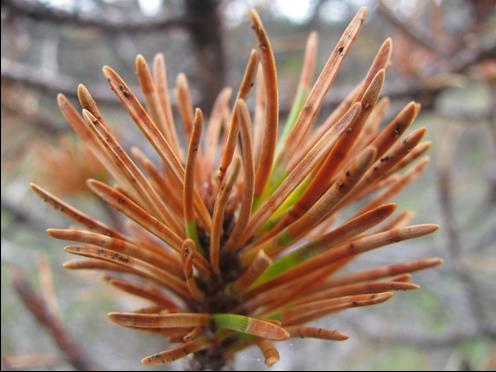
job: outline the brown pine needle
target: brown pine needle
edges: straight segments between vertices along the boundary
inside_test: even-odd
[[[377,148],[377,158],[380,158],[401,136],[412,123],[417,115],[418,111],[418,105],[414,102],[409,102],[402,110],[380,133],[372,142],[371,144]]]
[[[309,295],[300,297],[294,304],[300,304],[346,296],[373,293],[379,293],[387,291],[408,290],[412,290],[420,288],[420,286],[413,283],[409,283],[392,281],[379,281],[375,282],[366,282],[360,283],[318,291]]]
[[[191,134],[193,127],[193,123],[194,117],[193,108],[189,86],[185,73],[181,73],[177,75],[176,83],[175,96],[178,109],[182,120],[185,137],[187,143],[189,143],[191,139]]]
[[[203,122],[203,115],[200,109],[196,109],[193,124],[193,128],[190,134],[190,141],[187,154],[185,175],[184,180],[183,199],[182,201],[184,222],[188,237],[194,240],[197,246],[196,248],[201,251],[202,249],[199,245],[197,226],[194,214],[194,203],[193,203],[195,184],[195,170],[197,154],[199,149]]]
[[[240,124],[241,134],[242,156],[244,178],[243,181],[243,193],[237,221],[225,245],[225,250],[234,250],[240,247],[239,242],[240,237],[242,236],[247,225],[251,214],[254,197],[255,174],[252,149],[251,132],[251,121],[249,112],[246,104],[243,99],[239,99],[235,108]]]
[[[50,265],[49,259],[46,253],[42,252],[39,252],[36,257],[37,261],[37,267],[38,275],[40,286],[40,293],[44,301],[45,301],[50,312],[55,315],[60,315],[59,304],[57,299],[53,277],[53,272]]]
[[[341,164],[344,162],[358,137],[365,122],[376,102],[383,85],[384,79],[384,69],[377,73],[366,92],[362,102],[362,108],[359,114],[346,130],[342,132],[338,140],[327,156],[319,167],[307,188],[299,200],[287,215],[270,234],[273,234],[285,226],[286,226],[301,216],[310,206],[316,202],[325,191],[330,181],[339,169]]]
[[[171,209],[177,217],[183,213],[182,209],[181,198],[174,191],[181,188],[181,185],[176,182],[172,177],[163,176],[150,159],[149,159],[137,147],[132,147],[131,152],[134,157],[146,171],[161,198]]]
[[[320,270],[313,273],[306,275],[290,285],[282,285],[264,293],[260,296],[255,298],[247,303],[246,308],[254,308],[253,313],[258,315],[263,314],[269,314],[274,312],[279,309],[284,309],[289,305],[291,308],[294,304],[294,300],[305,293],[317,283],[324,279],[328,275]]]
[[[214,207],[212,226],[210,237],[211,235],[210,246],[210,263],[214,272],[218,275],[220,274],[220,250],[221,238],[223,230],[224,214],[231,191],[238,176],[241,160],[236,157],[234,162],[231,166],[227,176],[223,181],[219,188]]]
[[[163,256],[177,264],[181,264],[181,260],[179,252],[167,247],[167,245],[147,231],[147,230],[135,224],[128,220],[126,223],[126,227],[129,232],[137,239],[132,240],[134,243],[158,254]]]
[[[152,206],[151,210],[155,210],[159,218],[171,228],[174,232],[180,236],[184,236],[184,232],[176,218],[162,200],[143,174],[118,142],[104,122],[96,118],[88,110],[83,110],[83,117],[91,129],[94,130],[108,149],[117,167],[121,169],[137,192],[146,201],[146,205]]]
[[[369,144],[377,133],[380,125],[384,119],[386,115],[389,105],[389,97],[382,97],[378,102],[371,113],[365,124],[360,137],[358,141],[355,146],[361,148]]]
[[[375,197],[371,200],[361,209],[359,213],[362,213],[367,210],[385,202],[386,202],[398,194],[401,190],[405,188],[415,180],[423,171],[427,166],[429,162],[428,158],[422,160],[413,168],[401,176],[397,181],[393,183],[389,186],[380,194]]]
[[[400,179],[401,175],[397,174],[393,174],[388,176],[372,185],[370,185],[359,191],[353,197],[349,197],[343,204],[341,207],[345,208],[344,207],[352,203],[374,194],[379,191],[384,189],[392,185]]]
[[[269,368],[271,367],[280,360],[280,356],[278,350],[270,340],[261,338],[257,338],[256,337],[255,342],[258,348],[259,348],[263,355],[265,360],[265,365]]]
[[[182,358],[192,353],[198,352],[207,348],[211,346],[211,342],[205,337],[201,337],[192,341],[184,343],[172,349],[160,352],[146,357],[141,360],[142,364],[149,366],[155,366],[163,364],[169,363]]]
[[[222,123],[228,111],[229,101],[232,95],[232,88],[224,88],[218,95],[213,107],[208,124],[207,132],[204,143],[204,173],[208,175],[212,174],[214,170],[214,164],[219,146],[219,142]]]
[[[257,37],[262,69],[264,78],[265,96],[265,127],[255,178],[255,196],[256,198],[261,196],[271,171],[275,153],[278,135],[279,107],[277,72],[273,51],[265,29],[257,12],[253,9],[251,12],[251,26]]]
[[[338,246],[355,237],[381,222],[392,214],[396,208],[396,204],[386,204],[364,213],[346,222],[339,227],[317,237],[304,246],[298,249],[289,256],[296,256],[302,260],[310,258],[327,250]]]
[[[328,117],[322,126],[316,130],[312,138],[309,143],[310,146],[316,142],[326,131],[334,125],[341,115],[342,116],[354,102],[360,102],[367,89],[375,75],[382,69],[386,70],[389,65],[392,47],[392,42],[389,37],[381,46],[372,63],[365,77],[362,81],[339,105]]]
[[[378,72],[382,70],[386,70],[390,65],[391,61],[392,47],[392,38],[387,38],[382,44],[371,65],[364,80],[361,82],[361,86],[360,90],[357,95],[356,101],[362,101],[364,96],[366,95],[366,91],[375,77]]]
[[[310,91],[314,73],[317,56],[318,42],[318,33],[314,31],[310,33],[306,43],[302,69],[300,75],[300,79],[291,110],[284,128],[284,130],[279,141],[276,153],[276,159],[280,158],[282,149],[288,149],[286,142],[288,136],[291,132],[295,123],[294,121],[299,113],[300,107],[300,100],[303,101]],[[293,137],[299,136],[303,137],[308,135],[309,129],[308,124],[307,127],[301,126],[299,129],[299,133],[294,133]]]
[[[299,86],[310,89],[312,83],[315,67],[317,57],[318,41],[318,36],[317,32],[313,31],[309,34],[307,39],[301,73],[300,72]]]
[[[171,169],[173,176],[182,184],[184,176],[184,168],[179,158],[170,145],[148,115],[134,94],[129,88],[124,81],[114,70],[107,66],[102,69],[105,76],[108,80],[113,90],[119,98],[136,124],[155,149],[169,169]],[[199,215],[199,217],[204,227],[209,228],[211,223],[210,216],[203,200],[196,191],[194,196],[195,202],[195,207]]]
[[[408,273],[404,274],[402,274],[389,278],[392,280],[390,281],[401,282],[411,282],[412,276],[413,278],[412,274]]]
[[[135,271],[133,271],[130,269],[110,262],[93,259],[86,259],[82,260],[75,260],[66,262],[62,265],[65,269],[74,270],[88,270],[86,269],[95,270],[103,270],[112,272],[125,273],[132,273],[142,277],[144,276]]]
[[[179,306],[164,293],[156,287],[149,285],[144,285],[136,283],[131,281],[125,280],[115,277],[110,276],[106,276],[104,279],[112,285],[117,288],[123,291],[138,297],[144,298],[150,301],[167,309],[178,310]]]
[[[390,175],[406,167],[412,163],[421,156],[425,154],[429,150],[432,145],[432,141],[425,141],[416,146],[413,150],[401,160],[393,167],[389,170],[388,175]]]
[[[242,305],[242,310],[255,314],[258,316],[265,313],[285,306],[294,296],[299,294],[321,281],[325,280],[326,274],[320,270],[309,274],[304,277],[300,278],[296,281],[279,285],[264,291],[257,291],[259,287],[257,287],[253,290],[246,291],[242,294],[247,299]]]
[[[203,336],[203,331],[202,327],[197,327],[195,328],[183,337],[182,336],[182,341],[185,342],[189,342],[194,340],[200,337],[201,336]]]
[[[112,312],[108,314],[109,319],[120,325],[142,328],[185,328],[203,326],[207,325],[210,320],[210,314],[204,313],[184,313],[162,314],[151,314],[129,313]]]
[[[171,145],[181,160],[184,156],[181,147],[180,147],[171,106],[169,98],[167,80],[167,74],[166,70],[165,59],[162,53],[158,53],[154,58],[153,71],[161,106],[164,113],[171,138]]]
[[[326,149],[318,148],[307,153],[307,154],[282,183],[262,205],[253,213],[243,236],[241,242],[246,242],[267,220],[277,209],[280,205],[320,161],[326,153]],[[360,108],[360,104],[357,104],[350,109],[348,113],[344,115],[339,125],[332,129],[323,137],[319,143],[330,148],[336,140],[339,133],[345,130],[359,113]]]
[[[277,320],[275,321],[268,321],[260,319],[253,318],[249,318],[249,322],[243,332],[247,334],[266,339],[278,341],[285,340],[289,339],[289,333],[281,326],[281,322]]]
[[[140,86],[144,96],[146,107],[153,121],[157,124],[164,136],[168,141],[169,143],[173,143],[172,137],[169,131],[170,128],[166,121],[166,117],[161,104],[157,88],[151,72],[145,59],[142,55],[137,55],[135,63],[136,75],[140,84]]]
[[[255,164],[256,166],[259,162],[260,149],[262,145],[262,141],[265,119],[265,111],[266,107],[265,102],[265,87],[262,69],[259,65],[256,77],[255,102],[254,126],[253,131],[253,145],[255,157]]]
[[[291,326],[286,328],[292,338],[312,338],[328,340],[342,341],[346,340],[350,337],[343,332],[336,330],[303,326]]]
[[[228,126],[228,133],[223,152],[221,156],[219,167],[217,173],[217,182],[220,184],[223,180],[228,168],[231,163],[234,153],[239,131],[238,124],[237,110],[233,110],[230,116]],[[258,64],[258,54],[256,50],[252,50],[249,57],[242,81],[237,94],[236,100],[242,99],[247,100],[249,92],[251,91],[256,75]]]
[[[77,91],[82,113],[63,94],[56,97],[60,110],[86,147],[74,150],[71,141],[60,140],[61,151],[40,150],[39,156],[71,194],[86,191],[86,184],[105,203],[101,204],[117,228],[112,228],[69,205],[38,186],[31,187],[48,204],[85,227],[47,230],[50,236],[79,243],[64,249],[86,259],[64,263],[64,267],[74,270],[102,270],[104,280],[121,291],[151,303],[147,306],[128,313],[110,312],[109,318],[121,326],[163,337],[180,345],[144,358],[144,365],[159,365],[191,355],[194,368],[219,370],[238,352],[250,346],[259,347],[269,368],[281,358],[272,341],[282,341],[294,337],[344,341],[349,336],[336,330],[312,327],[308,323],[349,308],[374,305],[390,299],[393,291],[419,289],[412,281],[412,273],[442,264],[440,258],[426,258],[341,274],[354,259],[369,251],[435,232],[438,225],[408,225],[415,215],[407,209],[393,215],[397,205],[388,202],[420,175],[429,161],[424,156],[432,143],[421,142],[426,130],[422,127],[404,135],[421,107],[412,101],[383,127],[389,99],[379,99],[391,58],[392,40],[385,39],[365,75],[318,127],[314,125],[326,96],[363,25],[367,10],[362,6],[346,28],[314,83],[313,78],[317,54],[317,34],[313,31],[307,39],[298,87],[285,127],[278,139],[279,103],[277,73],[272,46],[257,11],[251,11],[251,22],[258,48],[252,49],[232,107],[233,90],[227,87],[218,92],[205,129],[202,111],[194,109],[186,75],[178,74],[175,88],[176,108],[171,106],[164,55],[156,54],[151,70],[142,54],[136,57],[135,66],[141,93],[133,92],[119,74],[107,65],[102,69],[107,81],[154,154],[147,155],[150,149],[123,146],[87,88],[79,84]],[[181,118],[187,150],[180,143],[175,124],[175,115]],[[253,128],[247,103],[252,100],[254,104]],[[256,81],[254,97],[249,96]],[[65,191],[55,183],[53,189]]]
[[[394,217],[385,222],[380,228],[377,232],[382,232],[390,230],[397,227],[402,227],[407,225],[415,216],[415,215],[411,210],[407,209],[405,210],[404,210]]]
[[[87,126],[92,135],[95,137],[95,141],[98,151],[103,154],[106,154],[106,167],[113,169],[115,174],[114,178],[121,184],[122,189],[125,189],[128,194],[149,208],[151,208],[151,205],[149,199],[144,198],[139,187],[142,184],[139,184],[136,178],[127,167],[120,156],[105,139],[107,137],[111,141],[110,131],[106,130],[99,125],[100,131],[98,131],[95,124],[99,124],[97,120],[95,119],[95,123],[92,122],[92,117],[89,117],[88,111],[83,111],[83,125]],[[152,207],[154,213],[158,215],[158,209]],[[145,195],[149,196],[149,192]]]
[[[182,271],[182,260],[179,251],[171,250],[166,250],[166,247],[159,244],[149,235],[146,230],[142,229],[143,230],[136,229],[136,227],[131,225],[127,228],[132,231],[134,235],[138,237],[141,245],[148,249],[155,251],[155,252],[164,256],[169,260],[174,262],[176,266],[176,270]],[[210,276],[211,272],[210,268],[209,263],[206,259],[195,250],[193,260],[196,268],[200,271],[202,275]]]
[[[157,253],[138,246],[132,242],[106,236],[101,234],[74,229],[48,229],[47,232],[49,236],[58,239],[74,241],[91,244],[125,254],[147,262],[153,266],[165,268],[170,272],[176,275],[181,275],[182,273],[176,265],[176,262],[170,260],[169,256],[164,254],[157,254]]]
[[[163,313],[169,313],[169,310],[160,305],[150,305],[152,306],[148,306],[140,308],[134,311],[134,313],[148,314]],[[104,276],[103,280],[107,280],[108,279]]]
[[[66,252],[90,258],[99,259],[124,266],[129,268],[133,271],[137,271],[144,275],[149,279],[154,281],[168,288],[182,298],[189,298],[190,296],[185,284],[182,280],[166,271],[158,268],[145,262],[121,253],[114,252],[107,249],[91,246],[68,246],[64,248]]]
[[[393,166],[394,166],[410,152],[414,148],[415,148],[422,139],[425,134],[426,130],[425,128],[419,128],[407,136],[400,142],[395,145],[383,156],[379,159],[363,178],[357,188],[358,190],[372,184],[378,180],[383,178]]]
[[[34,192],[45,202],[53,208],[64,214],[71,219],[80,224],[87,227],[91,230],[99,232],[110,237],[115,237],[124,240],[127,238],[122,234],[108,226],[98,221],[86,214],[71,206],[34,183],[29,184]]]
[[[85,125],[83,120],[76,109],[64,95],[60,94],[57,97],[57,101],[59,108],[64,116],[66,120],[83,141],[85,141],[90,147],[93,151],[97,148],[96,143],[97,143],[97,139]],[[95,151],[95,155],[99,158],[103,156],[96,151]]]
[[[86,131],[89,133],[92,138],[90,148],[97,147],[93,150],[97,156],[100,155],[99,159],[105,167],[115,178],[121,182],[124,181],[124,185],[131,187],[133,186],[124,179],[125,175],[122,171],[112,160],[112,154],[110,149],[105,145],[105,141],[92,128],[88,128],[81,116],[75,112],[75,107],[70,106],[68,114],[75,120],[73,127],[76,126],[84,126]],[[88,90],[83,84],[79,84],[77,90],[78,98],[82,108],[88,111],[101,122],[105,124],[105,134],[110,136],[111,132],[102,115],[95,101]],[[64,103],[65,97],[61,96],[59,99],[59,105],[62,107],[67,105],[67,102]]]
[[[168,227],[162,223],[122,193],[103,183],[95,180],[89,180],[88,185],[93,192],[108,203],[134,221],[142,226],[150,232],[164,241],[179,252],[182,241],[181,237],[177,235]]]
[[[315,320],[332,312],[343,310],[349,308],[368,306],[379,304],[388,300],[393,296],[393,292],[386,292],[382,293],[349,296],[327,300],[313,302],[306,304],[298,305],[291,309],[283,313],[283,324],[286,326],[296,325],[313,320]]]
[[[78,99],[82,108],[88,111],[99,120],[104,121],[103,116],[101,112],[91,94],[85,85],[79,84],[77,88],[77,93]]]
[[[259,278],[272,263],[272,261],[269,256],[267,256],[263,250],[261,250],[247,269],[243,274],[233,285],[236,291],[242,293],[253,283]]]
[[[163,160],[174,173],[177,178],[182,181],[184,169],[179,159],[167,141],[142,106],[133,92],[129,88],[122,78],[109,66],[104,66],[103,72],[113,90],[120,100],[138,127],[143,133],[148,140],[154,147]]]
[[[312,123],[315,119],[319,108],[323,100],[334,80],[336,75],[350,48],[361,29],[367,13],[366,7],[361,7],[342,35],[326,63],[312,89],[294,126],[293,132],[289,135],[287,143],[291,143],[295,144],[299,143],[298,138],[295,137],[293,133],[299,133],[299,127],[304,127],[309,126],[308,122]],[[281,156],[285,153],[281,151]]]
[[[335,263],[339,260],[350,257],[390,244],[410,239],[429,234],[437,230],[439,226],[431,224],[415,225],[397,228],[385,232],[367,235],[352,241],[344,245],[337,247],[304,262],[298,266],[256,288],[256,293],[272,288],[299,278],[306,274]]]
[[[206,295],[202,292],[199,288],[194,277],[193,268],[193,260],[195,249],[195,245],[194,241],[190,239],[186,239],[183,244],[181,254],[183,260],[182,265],[183,272],[186,280],[186,284],[191,294],[192,298],[201,303]]]
[[[375,149],[372,147],[364,150],[350,167],[342,171],[334,185],[300,218],[281,231],[278,235],[247,251],[242,253],[240,259],[245,265],[252,261],[254,257],[259,250],[264,249],[269,256],[279,253],[281,249],[301,238],[303,234],[311,229],[325,217],[332,214],[338,204],[354,186],[360,179],[374,159],[376,153]]]
[[[326,288],[332,288],[365,281],[370,280],[375,280],[387,277],[390,277],[406,273],[410,273],[434,267],[442,264],[443,260],[436,257],[424,258],[412,261],[393,264],[370,269],[362,271],[338,275],[328,280],[325,285]]]

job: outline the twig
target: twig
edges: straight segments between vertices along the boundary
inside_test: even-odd
[[[455,214],[453,199],[452,174],[451,173],[454,149],[458,139],[457,133],[447,132],[447,134],[445,138],[443,155],[440,160],[439,169],[438,187],[442,217],[444,221],[444,229],[447,235],[447,250],[451,257],[454,272],[461,283],[470,307],[469,307],[480,334],[488,334],[489,329],[489,320],[485,311],[482,299],[483,297],[472,274],[464,268],[462,260],[462,248],[463,244]],[[494,338],[496,334],[489,335]]]
[[[1,371],[15,371],[15,370],[12,366],[7,359],[7,358],[2,356],[1,359]]]
[[[57,355],[53,354],[33,353],[34,354],[7,355],[2,357],[2,371],[7,370],[22,370],[38,368],[42,368],[53,367],[61,362],[61,358]],[[10,369],[4,369],[4,359],[6,362]]]
[[[489,250],[494,242],[496,242],[496,230],[490,230],[483,234],[479,237],[479,240],[475,242],[475,243],[471,249],[475,252],[479,252],[486,249]]]
[[[70,12],[52,7],[40,2],[5,0],[1,4],[15,15],[30,18],[37,21],[48,22],[59,24],[67,24],[85,27],[91,27],[100,29],[106,32],[124,32],[129,33],[158,31],[156,30],[185,29],[191,28],[191,21],[184,18],[154,17],[136,17],[122,16],[118,18],[111,18],[99,16],[85,15],[78,12]]]
[[[22,100],[18,99],[19,95],[23,95],[24,91],[15,84],[2,84],[2,97],[1,101],[2,107],[6,114],[13,117],[19,117],[24,122],[41,130],[45,133],[56,135],[66,131],[70,128],[66,124],[55,118],[40,107],[37,103],[33,104],[33,100],[29,99],[28,100],[24,99]]]
[[[437,53],[441,52],[442,54],[446,54],[448,52],[446,47],[433,38],[430,33],[426,29],[410,20],[403,17],[394,12],[382,1],[380,1],[378,9],[381,14],[391,23],[397,28],[414,40],[423,46]]]
[[[5,195],[1,195],[1,208],[11,214],[15,221],[30,226],[34,229],[38,230],[45,229],[51,223],[40,216],[34,214],[31,209],[26,209],[21,206],[16,201],[12,200]]]
[[[442,348],[449,348],[468,341],[481,337],[480,331],[476,328],[461,329],[457,328],[434,334],[425,334],[421,332],[413,332],[409,329],[408,332],[390,331],[387,333],[381,333],[380,335],[372,334],[372,332],[363,330],[364,336],[365,336],[375,343],[388,344],[394,344],[403,343],[413,345],[417,348],[423,349]],[[493,327],[486,330],[485,335],[492,338],[496,337],[496,329]],[[353,324],[357,327],[363,328],[357,324]]]
[[[8,81],[20,83],[40,89],[48,92],[54,94],[62,93],[68,96],[77,98],[76,89],[78,82],[71,77],[61,74],[48,76],[38,69],[28,65],[2,58],[1,61],[1,77],[2,81]],[[109,104],[119,104],[117,99],[108,88],[105,84],[96,84],[90,85],[90,89],[95,99],[100,102]]]
[[[67,332],[60,322],[49,310],[46,303],[42,297],[36,293],[24,275],[19,270],[12,270],[11,275],[14,288],[20,298],[26,307],[37,320],[42,325],[48,330],[59,348],[64,354],[70,364],[77,370],[94,370],[94,364],[82,354],[80,345],[77,344]]]

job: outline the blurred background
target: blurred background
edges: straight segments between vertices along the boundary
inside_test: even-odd
[[[341,343],[316,340],[294,341],[281,344],[281,361],[274,370],[496,370],[496,71],[496,2],[492,0],[409,0],[405,1],[327,0],[202,0],[1,0],[1,348],[2,370],[60,370],[78,367],[77,360],[107,370],[144,370],[139,361],[143,356],[167,348],[162,338],[115,327],[105,318],[108,311],[134,309],[138,300],[109,288],[96,273],[63,271],[63,243],[46,237],[46,227],[67,227],[68,222],[40,202],[29,189],[29,182],[35,180],[77,206],[113,224],[120,224],[119,218],[89,194],[83,179],[105,177],[98,164],[78,142],[58,111],[55,98],[59,91],[74,100],[78,82],[86,84],[127,146],[142,141],[101,75],[101,65],[110,64],[135,87],[134,56],[140,52],[150,61],[156,52],[163,52],[167,60],[169,86],[173,86],[177,73],[186,72],[195,104],[209,111],[217,93],[226,85],[237,89],[249,51],[256,44],[248,23],[248,10],[254,6],[260,12],[274,47],[278,66],[282,120],[288,111],[297,85],[306,37],[313,29],[319,32],[318,68],[322,67],[342,31],[359,6],[366,5],[369,10],[367,21],[326,99],[323,116],[335,107],[362,77],[386,36],[393,39],[393,64],[387,75],[384,93],[392,99],[388,117],[394,116],[409,99],[421,102],[423,109],[414,127],[426,126],[433,145],[430,152],[431,164],[419,180],[400,195],[398,203],[415,211],[417,223],[438,223],[443,228],[433,236],[406,242],[363,256],[351,267],[374,266],[428,256],[440,256],[446,260],[442,267],[414,275],[422,290],[398,294],[389,303],[372,308],[355,309],[321,320],[321,324],[344,331],[352,337]],[[257,350],[248,350],[237,358],[237,369],[265,370]],[[16,280],[25,299],[31,300],[31,311],[24,305],[12,284],[15,267],[28,281]],[[71,351],[57,346],[53,338],[70,334],[76,344]],[[34,297],[40,296],[50,316],[40,323],[32,315],[44,311]],[[182,369],[185,362],[177,362],[161,369]],[[26,290],[29,282],[35,295]],[[52,321],[52,331],[44,326]]]

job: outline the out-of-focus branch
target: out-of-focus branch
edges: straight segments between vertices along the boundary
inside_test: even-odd
[[[432,37],[428,30],[421,26],[401,16],[388,7],[383,1],[379,1],[378,11],[393,25],[418,43],[432,51],[445,54],[448,52],[447,48]]]
[[[496,332],[488,333],[490,331],[489,322],[482,299],[483,297],[471,272],[464,267],[462,259],[462,238],[460,234],[460,229],[457,223],[455,216],[452,180],[452,170],[454,150],[456,147],[459,133],[447,132],[444,139],[439,166],[438,188],[440,201],[441,214],[444,221],[443,227],[447,235],[447,250],[450,256],[453,266],[453,270],[463,287],[464,293],[469,305],[470,312],[480,334],[487,335],[496,340]]]
[[[37,230],[41,230],[46,228],[49,223],[45,220],[40,217],[33,214],[30,210],[24,209],[17,203],[9,199],[5,195],[1,194],[1,208],[11,214],[15,220],[19,223],[25,224],[32,227]]]
[[[18,270],[12,270],[11,274],[13,286],[15,290],[26,307],[36,319],[41,324],[48,330],[59,348],[64,354],[68,361],[75,369],[85,371],[90,370],[94,370],[94,364],[82,354],[81,348],[68,333],[56,317],[50,312],[44,299],[36,293],[24,275]]]
[[[132,17],[126,16],[119,19],[107,18],[99,15],[98,17],[90,16],[75,12],[70,12],[52,7],[42,2],[36,1],[35,2],[29,1],[3,0],[2,5],[14,15],[31,18],[38,21],[98,28],[106,32],[147,32],[160,30],[181,29],[187,29],[192,26],[190,20],[183,18],[155,17]]]
[[[496,53],[496,38],[492,38],[492,39],[482,44],[469,48],[460,49],[459,51],[447,57],[441,58],[428,69],[426,73],[430,74],[445,73],[443,72],[460,73],[464,72],[471,66],[487,58],[493,58]]]
[[[37,97],[33,99],[26,99],[26,91],[15,84],[2,84],[2,94],[1,98],[2,112],[2,119],[7,119],[11,117],[21,118],[22,122],[31,125],[41,130],[46,133],[56,135],[66,131],[71,127],[64,123],[60,122],[43,110],[38,103]],[[18,99],[21,95],[24,99]]]
[[[434,85],[430,79],[439,74],[448,75],[461,73],[471,66],[496,53],[496,40],[492,40],[483,45],[469,49],[464,49],[448,57],[440,59],[431,66],[421,81],[417,79],[400,79],[386,85],[383,94],[393,99],[399,99],[407,97],[419,100],[428,107],[433,98],[449,84],[444,84],[438,80]],[[1,58],[1,76],[3,80],[16,82],[31,86],[55,94],[60,92],[68,96],[76,98],[76,89],[78,82],[67,75],[47,76],[34,67]],[[118,100],[105,84],[93,84],[88,87],[97,101],[104,104],[119,104]],[[345,85],[331,89],[324,102],[324,108],[331,108],[340,103],[354,87]],[[289,111],[289,107],[281,107],[281,114],[286,115]],[[199,102],[194,102],[194,106],[198,106]],[[218,92],[217,87],[211,91]],[[208,76],[212,74],[208,73],[203,75]],[[209,82],[205,82],[206,87]]]
[[[68,76],[59,74],[56,76],[43,74],[38,68],[1,58],[1,77],[4,81],[20,83],[29,86],[46,91],[52,94],[62,93],[71,97],[76,97],[76,90],[78,82]],[[108,104],[115,104],[119,103],[116,96],[113,94],[108,86],[103,84],[93,84],[88,87],[97,101]]]
[[[1,371],[13,371],[15,370],[6,358],[2,356],[1,359]]]
[[[482,337],[478,329],[474,327],[470,328],[460,328],[439,332],[435,334],[429,334],[422,332],[413,332],[409,329],[408,332],[394,331],[390,331],[379,335],[375,335],[367,331],[363,331],[371,341],[383,344],[396,344],[400,343],[412,345],[420,349],[449,348],[468,341]],[[486,330],[485,335],[492,338],[496,337],[496,331],[495,327],[490,327]]]
[[[416,79],[398,79],[391,83],[387,82],[383,91],[383,95],[395,99],[409,98],[410,99],[418,100],[422,103],[424,108],[428,108],[433,99],[444,89],[450,86],[449,78],[444,80],[436,78],[440,74],[447,76],[453,76],[464,72],[471,66],[476,64],[489,56],[496,54],[496,39],[473,49],[461,50],[448,57],[440,59],[429,68],[422,80]],[[331,89],[324,102],[324,107],[334,107],[339,104],[354,87],[352,86],[340,86]],[[286,114],[286,110],[284,107],[281,111]]]
[[[42,130],[46,133],[56,135],[67,131],[67,130],[71,128],[67,125],[61,125],[55,124],[54,120],[51,118],[44,112],[39,111],[36,113],[27,112],[22,110],[23,109],[22,105],[14,104],[6,104],[2,101],[2,109],[6,111],[9,115],[13,115],[22,118],[23,122],[33,125],[37,128]]]
[[[1,77],[2,81],[21,84],[27,86],[43,91],[53,95],[60,93],[77,100],[77,87],[80,82],[69,76],[60,74],[48,76],[41,71],[36,67],[9,60],[1,57]],[[120,105],[121,103],[106,84],[100,83],[94,83],[92,84],[86,84],[92,95],[99,104],[114,105]],[[195,107],[198,106],[198,98],[194,99],[197,94],[193,93],[193,103]],[[135,92],[139,92],[140,88],[134,86],[129,87]],[[176,104],[172,103],[173,107]]]
[[[2,371],[9,370],[24,370],[37,368],[38,369],[52,367],[60,363],[61,359],[59,356],[52,354],[35,353],[33,354],[9,355],[2,357]],[[4,369],[4,360],[10,367],[10,369]]]

